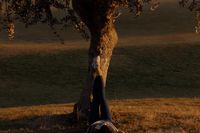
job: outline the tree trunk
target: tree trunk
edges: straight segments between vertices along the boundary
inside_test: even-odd
[[[113,23],[113,12],[115,11],[110,11],[111,7],[105,7],[106,3],[101,3],[102,1],[107,2],[107,0],[97,0],[94,2],[95,0],[74,0],[73,3],[73,7],[76,11],[77,13],[90,30],[91,36],[90,46],[88,54],[88,71],[87,80],[84,88],[81,94],[79,102],[75,105],[74,111],[78,120],[80,117],[84,117],[84,115],[87,119],[87,114],[89,110],[89,107],[91,99],[91,92],[94,80],[97,75],[101,75],[102,76],[104,81],[104,85],[106,85],[106,82],[108,70],[109,67],[112,54],[114,48],[117,43],[118,39],[117,33]],[[81,112],[81,114],[77,114],[77,112]]]

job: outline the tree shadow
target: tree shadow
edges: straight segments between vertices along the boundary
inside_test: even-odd
[[[108,82],[107,86],[108,90],[108,96],[115,99],[124,99],[147,98],[185,98],[200,97],[200,89],[199,91],[200,83],[199,81],[200,77],[200,70],[199,72],[200,64],[199,60],[200,58],[200,45],[197,43],[190,44],[176,43],[172,45],[166,44],[160,45],[138,46],[128,46],[117,48],[114,52],[109,74],[108,75]]]
[[[87,127],[86,124],[87,126],[86,122],[78,122],[80,123],[75,122],[73,118],[73,114],[72,113],[70,114],[58,115],[46,116],[42,116],[32,117],[14,120],[0,120],[0,132],[2,133],[6,132],[13,133],[78,133],[85,132]]]
[[[183,98],[200,97],[200,81],[199,83],[200,75],[200,45],[197,43],[187,43],[183,44],[181,43],[165,44],[161,45],[153,42],[151,44],[138,46],[134,45],[117,47],[113,54],[110,69],[108,75],[107,87],[106,94],[109,99],[126,99],[149,98]],[[69,103],[77,101],[81,90],[85,81],[85,76],[87,72],[87,53],[86,49],[80,49],[76,50],[68,50],[55,53],[48,53],[44,54],[38,53],[34,53],[18,55],[11,57],[7,57],[0,59],[0,107],[6,108],[7,107],[28,106],[46,104]]]

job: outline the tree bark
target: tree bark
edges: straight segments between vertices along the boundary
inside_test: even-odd
[[[84,88],[81,94],[79,102],[76,105],[74,109],[75,114],[78,120],[81,117],[86,117],[87,119],[87,114],[89,111],[89,107],[91,99],[91,92],[94,80],[97,75],[101,75],[102,76],[104,81],[104,85],[106,85],[106,82],[108,70],[109,67],[112,54],[114,48],[117,43],[118,39],[117,33],[115,27],[113,23],[113,15],[115,8],[111,7],[107,0],[73,0],[73,7],[82,20],[87,26],[91,34],[90,46],[88,54],[88,71],[87,80]],[[81,114],[77,115],[77,112],[81,112]]]

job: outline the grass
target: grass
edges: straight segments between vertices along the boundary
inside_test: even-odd
[[[110,99],[117,99],[148,98],[152,98],[191,97],[200,97],[200,81],[199,83],[200,75],[200,69],[199,71],[200,64],[199,60],[200,56],[200,46],[197,44],[174,44],[172,45],[130,46],[119,47],[115,50],[108,77],[107,94]],[[0,65],[0,76],[1,74],[0,83],[0,107],[6,107],[19,106],[43,104],[73,102],[77,101],[79,94],[84,83],[87,65],[87,53],[86,48],[80,49],[75,49],[67,50],[67,46],[65,50],[54,52],[50,50],[46,53],[41,52],[44,50],[36,52],[24,53],[13,55],[8,55],[1,56]],[[54,46],[48,45],[45,50]],[[22,48],[27,47],[22,44]],[[4,46],[5,49],[8,46]]]
[[[163,7],[157,12],[147,12],[139,18],[135,18],[125,14],[120,20],[116,23],[120,38],[119,44],[114,52],[108,76],[107,88],[106,93],[109,100],[113,116],[114,124],[119,128],[129,133],[143,133],[147,132],[152,133],[168,132],[175,133],[200,133],[200,123],[200,61],[200,40],[199,35],[194,35],[193,30],[194,23],[191,14],[174,6],[175,3],[170,0],[167,5]],[[73,103],[78,100],[80,92],[83,87],[87,70],[87,54],[88,44],[79,38],[81,37],[71,29],[65,35],[65,39],[69,40],[65,45],[57,44],[56,38],[52,36],[44,25],[38,27],[33,27],[27,30],[22,27],[17,28],[17,32],[16,39],[11,42],[7,42],[5,35],[1,38],[0,53],[0,133],[80,133],[86,130],[86,123],[74,123],[71,115]]]
[[[148,132],[152,133],[159,132],[166,132],[179,133],[185,132],[198,133],[200,130],[200,105],[199,107],[200,99],[175,99],[143,99],[112,101],[110,103],[113,117],[113,121],[116,126],[120,129],[128,133],[141,133]],[[72,133],[76,133],[85,132],[87,128],[86,123],[75,123],[69,113],[72,109],[72,104],[55,104],[53,105],[34,106],[28,107],[22,107],[2,109],[0,111],[0,132],[4,133],[65,133],[63,132]]]
[[[144,46],[126,47],[117,49],[114,56],[110,71],[109,78],[108,88],[118,91],[117,94],[117,98],[121,97],[126,96],[126,98],[161,97],[200,97],[200,92],[198,88],[200,88],[200,82],[197,80],[200,79],[200,72],[199,70],[200,64],[199,60],[200,54],[199,55],[200,50],[198,45],[191,45],[183,44],[179,45],[174,44],[173,46],[166,45],[158,46]],[[122,91],[121,87],[122,88],[127,91]]]
[[[114,52],[109,74],[108,76],[107,93],[107,98],[114,100],[110,102],[114,122],[117,127],[129,133],[148,132],[189,132],[198,133],[200,128],[200,89],[200,72],[199,70],[200,64],[199,60],[200,56],[200,45],[195,44],[151,45],[120,46]],[[83,84],[86,73],[87,60],[86,51],[87,46],[80,48],[71,48],[63,44],[60,49],[53,48],[55,45],[34,46],[35,50],[27,52],[23,51],[32,45],[22,45],[18,44],[13,46],[3,45],[1,51],[2,55],[0,61],[0,102],[0,132],[5,133],[51,133],[57,133],[61,132],[77,133],[84,132],[87,128],[86,123],[74,123],[71,114],[73,104],[65,104],[77,101]]]
[[[1,76],[0,83],[1,81],[0,90],[1,107],[12,106],[39,104],[66,102],[71,102],[77,100],[77,96],[78,96],[84,82],[84,75],[86,75],[85,69],[86,67],[86,55],[85,51],[81,50],[71,50],[73,51],[68,51],[56,53],[52,53],[46,54],[41,55],[40,53],[34,54],[17,55],[17,56],[5,58],[2,58],[0,62],[1,69],[0,74]],[[76,78],[80,75],[81,74],[80,78]],[[15,97],[10,99],[10,96]]]

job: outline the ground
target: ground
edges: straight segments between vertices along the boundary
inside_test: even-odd
[[[151,133],[170,133],[168,132],[177,133],[200,133],[200,99],[175,99],[148,99],[122,100],[110,101],[111,109],[113,117],[114,124],[120,129],[128,133],[142,133],[146,132]],[[51,105],[35,106],[28,107],[6,108],[0,110],[0,132],[5,133],[68,133],[84,133],[87,128],[86,123],[75,123],[72,118],[73,118],[70,114],[73,104],[55,104]]]
[[[186,10],[179,7],[175,1],[169,0],[163,0],[159,9],[155,12],[150,12],[146,11],[141,17],[136,18],[126,11],[116,23],[119,36],[119,43],[113,54],[110,70],[109,71],[106,94],[109,100],[114,120],[115,125],[128,133],[141,132],[163,132],[182,133],[187,132],[196,133],[200,132],[200,60],[200,37],[194,33],[194,23],[193,14]],[[77,32],[70,28],[60,33],[66,41],[64,45],[60,44],[48,28],[44,25],[34,26],[26,29],[20,24],[18,24],[15,40],[7,41],[5,33],[1,33],[0,42],[0,133],[16,132],[19,133],[34,133],[39,132],[44,133],[55,132],[80,133],[86,131],[86,123],[77,124],[71,119],[71,115],[73,103],[77,101],[85,80],[85,76],[87,71],[87,56],[88,42],[84,41]]]

